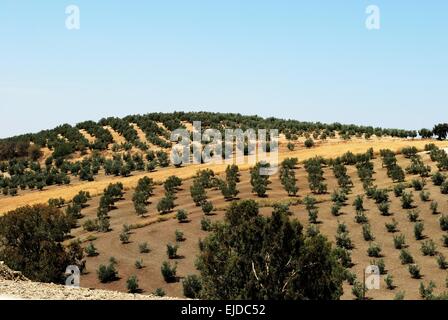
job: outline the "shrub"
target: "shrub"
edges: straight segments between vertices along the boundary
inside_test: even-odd
[[[110,222],[108,218],[107,217],[103,217],[99,219],[98,220],[98,231],[106,233],[105,232],[111,231],[110,230]]]
[[[421,201],[422,201],[426,202],[430,200],[430,192],[426,191],[421,191],[419,195],[420,195],[420,197]]]
[[[306,209],[308,211],[315,208],[317,202],[315,198],[309,195],[306,195],[303,201],[304,205],[305,203]]]
[[[446,247],[448,247],[448,235],[443,235],[442,238],[443,245]]]
[[[394,297],[394,300],[404,300],[405,296],[405,292],[403,291],[399,291],[399,293],[398,291]]]
[[[445,256],[441,253],[440,252],[437,256],[436,260],[438,265],[440,269],[444,270],[448,268],[448,262],[446,260]]]
[[[86,246],[85,251],[88,257],[90,257],[97,256],[98,254],[97,250],[94,245],[93,242],[91,242]]]
[[[149,246],[147,242],[143,242],[138,245],[139,249],[139,252],[142,253],[149,253],[150,251],[150,250]]]
[[[402,264],[411,264],[415,261],[414,260],[411,254],[408,250],[404,249],[401,249],[400,252],[400,260]]]
[[[185,241],[184,233],[179,230],[176,230],[175,233],[175,238],[177,242],[180,242]]]
[[[435,186],[440,186],[445,182],[446,178],[445,174],[444,176],[439,170],[438,172],[434,173],[431,178],[432,181]]]
[[[442,215],[439,219],[439,221],[440,227],[442,231],[448,231],[448,216],[444,215]]]
[[[381,215],[385,216],[389,216],[390,214],[389,210],[390,206],[388,202],[380,202],[382,203],[378,204],[378,208],[381,213]]]
[[[335,203],[335,205],[334,203],[331,209],[331,212],[333,216],[338,216],[340,215],[341,205],[339,203]]]
[[[373,232],[372,234],[371,228],[369,224],[364,224],[362,227],[362,231],[364,240],[367,241],[373,241],[374,239]]]
[[[120,233],[119,238],[122,244],[126,244],[130,242],[129,241],[130,236],[128,232],[124,232],[124,231]]]
[[[356,300],[363,300],[365,297],[365,293],[367,292],[367,288],[361,283],[359,281],[355,281],[352,287],[352,294],[354,295]]]
[[[166,292],[161,288],[157,288],[153,293],[154,295],[158,297],[162,297],[166,296]]]
[[[394,219],[391,220],[393,221],[389,223],[385,223],[385,226],[388,232],[390,233],[394,233],[398,231],[398,222]]]
[[[357,279],[356,274],[352,272],[350,272],[347,268],[345,271],[345,278],[347,281],[349,285],[353,286]]]
[[[395,287],[393,283],[393,276],[389,274],[384,278],[384,280],[386,284],[387,289],[390,290],[394,290]]]
[[[177,253],[178,247],[179,249],[178,245],[167,244],[167,255],[169,259],[176,259],[178,257]]]
[[[442,183],[440,187],[442,195],[443,194],[448,194],[448,181],[444,181],[446,182]]]
[[[134,293],[139,292],[139,286],[137,277],[134,274],[127,279],[127,288],[129,293]]]
[[[433,240],[427,240],[423,242],[421,246],[421,251],[424,256],[434,256],[436,252],[436,246]]]
[[[394,245],[395,248],[398,249],[402,249],[404,247],[405,243],[405,236],[402,234],[401,234],[393,237]]]
[[[412,192],[403,192],[401,196],[401,201],[403,210],[404,209],[411,209],[413,206],[413,196]]]
[[[308,211],[309,218],[309,222],[312,224],[317,224],[318,222],[318,210],[316,209],[312,209]]]
[[[408,218],[410,222],[416,222],[418,221],[420,212],[417,210],[409,210],[408,213]]]
[[[137,269],[142,269],[144,267],[143,262],[143,260],[141,259],[137,259],[134,264],[134,265],[136,268]]]
[[[202,203],[202,209],[205,215],[210,215],[214,208],[213,204],[209,201]]]
[[[434,214],[438,214],[438,202],[434,200],[433,200],[430,205],[430,209],[432,213],[432,214],[436,215]]]
[[[423,180],[417,179],[413,179],[411,182],[411,184],[415,191],[421,191],[423,189],[424,185],[424,184]]]
[[[436,287],[435,283],[432,281],[430,281],[427,288],[423,283],[424,282],[420,282],[419,291],[421,297],[426,300],[431,300],[433,297],[433,292]]]
[[[355,217],[355,222],[359,224],[364,224],[368,222],[368,218],[367,217],[363,211],[357,211]]]
[[[410,264],[408,267],[409,273],[410,273],[412,278],[415,279],[419,279],[421,278],[420,267],[416,264]]]
[[[337,247],[335,250],[335,254],[338,260],[339,260],[343,267],[348,268],[352,267],[352,265],[353,265],[350,251],[344,248]]]
[[[312,148],[314,145],[314,140],[310,138],[309,138],[305,140],[304,144],[306,148]]]
[[[418,222],[414,224],[414,233],[416,240],[420,240],[423,239],[423,233],[424,227],[423,223],[419,222]]]
[[[199,298],[200,293],[202,289],[202,284],[200,278],[196,275],[189,275],[182,281],[183,289],[184,296],[191,299],[195,299]]]
[[[371,243],[369,246],[368,250],[367,248],[367,253],[369,257],[380,257],[381,255],[381,249],[380,245],[375,243]]]
[[[362,211],[364,210],[363,203],[363,196],[359,195],[358,194],[355,198],[354,203],[353,201],[353,206],[354,206],[356,211]]]
[[[205,217],[204,216],[201,220],[201,230],[206,231],[211,231],[212,229],[212,225],[211,220]]]
[[[386,271],[384,259],[380,258],[382,259],[375,260],[371,260],[370,263],[372,265],[377,266],[379,270],[381,275],[387,274],[386,273]]]
[[[394,186],[394,195],[397,197],[401,197],[406,187],[403,183],[400,183]]]
[[[177,211],[176,217],[179,222],[180,223],[184,223],[188,221],[188,215],[186,210],[185,209],[181,209]]]
[[[161,271],[163,277],[166,283],[171,283],[176,281],[176,279],[177,263],[173,266],[169,263],[166,261],[165,260],[162,264]]]
[[[101,264],[98,269],[97,272],[98,277],[101,283],[107,283],[116,280],[118,274],[116,268],[116,263],[110,261],[109,265],[105,266],[106,265]]]
[[[98,230],[99,226],[98,227],[98,222],[92,219],[89,219],[85,221],[83,225],[83,229],[86,231],[91,232]]]
[[[258,197],[262,197],[266,196],[266,193],[268,189],[268,184],[270,184],[269,177],[268,175],[264,175],[259,172],[262,170],[268,170],[270,166],[270,164],[265,162],[258,162],[254,167],[250,169],[250,174],[251,176],[250,181],[252,188],[252,192],[257,194]]]

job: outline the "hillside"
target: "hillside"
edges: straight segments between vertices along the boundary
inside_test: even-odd
[[[235,201],[252,199],[258,203],[261,216],[269,216],[278,204],[288,204],[291,217],[300,221],[306,231],[316,228],[347,256],[345,262],[349,275],[344,283],[343,299],[353,299],[352,289],[355,278],[362,282],[364,268],[373,263],[382,266],[381,289],[367,291],[367,297],[374,299],[392,299],[402,291],[406,299],[421,299],[420,282],[427,286],[431,280],[436,285],[434,295],[446,292],[447,275],[442,258],[448,255],[448,220],[445,227],[445,215],[448,211],[448,184],[445,173],[448,169],[448,157],[442,148],[448,148],[448,140],[415,139],[416,131],[385,129],[348,125],[311,123],[235,115],[199,113],[175,113],[103,119],[97,123],[88,121],[74,127],[65,126],[35,134],[25,135],[0,141],[3,151],[14,145],[15,150],[2,153],[0,180],[0,215],[23,206],[58,200],[57,206],[68,215],[75,206],[74,198],[82,191],[90,193],[76,213],[76,223],[64,245],[78,239],[84,249],[93,245],[97,253],[85,258],[86,268],[81,280],[82,287],[127,292],[127,278],[136,274],[143,295],[150,295],[158,289],[173,297],[184,297],[183,281],[188,275],[199,274],[194,264],[201,251],[198,244],[212,232],[204,224],[222,221],[229,205]],[[266,195],[257,196],[251,183],[251,163],[238,164],[239,180],[235,185],[239,195],[229,198],[224,196],[223,182],[228,182],[228,163],[173,166],[166,158],[172,146],[168,141],[170,132],[179,126],[192,130],[192,120],[201,120],[204,128],[278,128],[280,132],[279,157],[283,169],[295,157],[298,163],[289,168],[299,192],[295,195],[288,194],[281,172],[269,177]],[[210,171],[204,192],[207,202],[212,204],[212,211],[208,212],[192,200],[192,189],[206,169]],[[154,189],[143,203],[143,214],[137,214],[136,196],[143,177],[153,179]],[[97,273],[101,265],[107,265],[112,256],[116,262],[118,277],[112,281],[100,282]],[[172,189],[172,207],[162,211],[159,206],[167,196],[167,179],[173,176],[180,178],[180,184]],[[167,283],[161,273],[161,267],[164,260],[177,265],[176,281]],[[120,193],[104,212],[105,191],[111,183],[123,185]],[[405,249],[413,257],[413,263],[403,263],[401,249]],[[178,245],[178,253],[170,258],[167,254],[168,244]],[[416,264],[420,270],[419,277],[411,277],[409,266]],[[187,211],[188,219],[180,223],[176,217],[179,210]],[[412,194],[412,204],[408,207],[403,205],[403,194]],[[415,237],[415,227],[420,223],[424,226],[421,237]],[[98,225],[102,218],[110,223],[105,233]],[[325,185],[325,190],[314,187],[316,175],[310,167],[316,169],[319,186]],[[317,202],[311,210],[305,203],[312,196]],[[406,242],[398,250],[395,242],[402,235]],[[362,196],[362,210],[352,204]],[[393,286],[386,288],[386,277],[393,277]],[[305,145],[306,140],[313,140],[313,145]],[[20,154],[20,144],[26,145]],[[311,211],[318,215],[313,220]],[[148,250],[141,250],[145,243]],[[35,152],[38,145],[41,153]]]

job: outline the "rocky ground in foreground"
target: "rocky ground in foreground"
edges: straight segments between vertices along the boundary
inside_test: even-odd
[[[28,279],[19,272],[11,270],[2,262],[0,262],[0,300],[7,299],[54,300],[169,300],[173,298],[163,298],[152,295],[130,294],[104,290],[96,290],[84,288],[71,288],[60,285],[33,282]]]

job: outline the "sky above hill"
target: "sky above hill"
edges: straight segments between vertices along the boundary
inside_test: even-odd
[[[99,119],[104,116],[124,116],[128,114],[176,110],[230,112],[312,121],[352,123],[388,127],[411,128],[432,127],[435,122],[447,121],[448,27],[448,2],[443,0],[421,1],[344,0],[298,1],[229,0],[223,1],[138,1],[94,0],[49,1],[1,0],[0,8],[0,137],[50,128],[60,124]],[[380,30],[368,30],[365,25],[367,5],[376,5],[380,10]],[[80,30],[66,29],[67,5],[77,5],[80,10]]]

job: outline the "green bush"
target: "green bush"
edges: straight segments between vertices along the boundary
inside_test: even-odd
[[[420,282],[419,291],[421,297],[426,300],[431,300],[433,297],[433,292],[436,287],[435,283],[432,281],[430,281],[427,288],[423,283],[424,282]]]
[[[446,234],[442,236],[442,240],[444,247],[448,247],[448,234],[447,236]]]
[[[333,216],[338,216],[340,215],[341,205],[339,203],[335,203],[335,205],[334,203],[331,209],[331,212]]]
[[[387,230],[389,233],[393,233],[398,232],[398,222],[394,219],[391,220],[393,221],[389,223],[385,223],[385,226]]]
[[[179,249],[178,245],[167,244],[167,255],[169,259],[176,259],[178,257],[177,253],[178,247]]]
[[[448,216],[444,215],[442,215],[439,219],[440,229],[441,227],[442,231],[448,231]]]
[[[421,278],[420,267],[416,264],[410,264],[408,267],[409,273],[410,273],[412,278],[415,279],[419,279]]]
[[[362,229],[363,237],[365,241],[373,241],[374,239],[374,238],[373,234],[371,230],[371,226],[368,224],[364,224],[363,226],[362,224]]]
[[[408,213],[408,218],[410,222],[417,222],[419,218],[420,213],[419,210],[413,209],[414,210],[409,210]]]
[[[359,224],[363,224],[368,223],[368,219],[364,212],[365,211],[357,211],[355,217],[355,222]]]
[[[358,194],[355,198],[354,203],[353,201],[353,206],[354,206],[356,211],[364,211],[363,202],[363,196],[359,195]]]
[[[382,259],[372,260],[371,259],[370,264],[378,267],[379,270],[381,275],[383,275],[387,273],[386,270],[384,259],[380,258]]]
[[[189,275],[182,281],[183,289],[184,296],[191,299],[196,299],[200,297],[200,293],[202,289],[202,284],[200,278],[196,275]]]
[[[124,231],[120,233],[119,238],[122,244],[126,244],[129,243],[130,236],[128,232],[124,232]]]
[[[138,280],[136,276],[134,274],[127,279],[127,288],[129,293],[136,293],[140,291],[139,288]]]
[[[430,200],[430,192],[428,191],[421,191],[419,195],[420,195],[420,197],[421,201],[426,202]]]
[[[401,249],[400,252],[400,260],[402,264],[410,264],[414,263],[414,260],[411,254],[408,250],[404,249]]]
[[[418,222],[414,224],[414,233],[416,240],[420,240],[423,239],[423,235],[424,225],[422,222]]]
[[[308,211],[309,218],[309,222],[312,224],[317,224],[318,222],[318,209],[312,209]]]
[[[149,246],[147,242],[143,242],[138,245],[139,247],[139,252],[142,253],[149,253],[150,251],[150,250]]]
[[[394,298],[394,300],[404,300],[405,296],[405,292],[404,291],[401,291],[397,292]]]
[[[440,269],[444,270],[448,268],[448,262],[446,260],[445,256],[441,253],[440,252],[437,256],[436,260],[438,265]]]
[[[381,213],[381,215],[385,216],[389,216],[390,214],[389,210],[390,206],[388,202],[382,202],[378,204],[378,208]]]
[[[166,261],[165,260],[162,264],[161,271],[163,277],[165,281],[165,282],[170,283],[174,282],[177,280],[176,275],[177,267],[177,263],[173,266],[169,263]]]
[[[359,281],[355,281],[352,287],[352,294],[354,295],[356,300],[363,300],[365,297],[365,293],[367,292],[367,288],[361,283]]]
[[[380,257],[381,255],[381,249],[380,245],[375,243],[371,243],[369,246],[368,250],[367,248],[367,253],[369,257]]]
[[[143,261],[140,257],[140,259],[137,259],[134,264],[134,265],[136,268],[137,269],[142,269],[144,266]]]
[[[211,231],[212,229],[212,225],[211,220],[205,217],[204,216],[201,220],[201,230],[206,231]]]
[[[185,241],[184,233],[179,230],[176,230],[175,233],[175,238],[177,242],[180,242]]]
[[[108,266],[101,264],[96,272],[101,283],[107,283],[116,280],[118,277],[118,273],[116,269],[116,263],[112,262],[110,262]]]
[[[386,284],[386,286],[388,290],[394,290],[395,288],[393,281],[393,276],[389,274],[384,278],[384,280]]]
[[[209,201],[207,201],[202,204],[202,209],[205,215],[210,215],[214,208],[213,204]]]
[[[166,296],[166,292],[161,288],[157,288],[153,293],[153,295],[157,296],[158,297],[162,297]]]
[[[338,233],[336,236],[336,245],[339,247],[344,248],[348,250],[351,250],[353,247],[353,245],[348,233],[349,232],[345,232],[341,233]]]
[[[176,217],[179,222],[180,223],[184,223],[188,221],[188,214],[186,210],[185,209],[181,209],[177,211]]]
[[[421,251],[424,256],[434,256],[436,253],[436,246],[433,240],[427,240],[421,243]]]
[[[424,185],[425,184],[423,180],[415,179],[414,178],[411,182],[411,184],[415,191],[421,191],[423,189]]]
[[[402,234],[400,234],[393,237],[394,244],[394,247],[397,249],[402,249],[404,247],[405,243],[405,236]]]
[[[86,246],[85,251],[88,257],[90,257],[97,256],[98,254],[97,250],[94,245],[93,242],[91,242]]]
[[[394,186],[394,195],[397,197],[401,197],[403,193],[403,192],[406,188],[405,184],[401,183],[400,183]]]
[[[413,206],[413,196],[412,192],[403,192],[401,196],[401,201],[403,210],[404,209],[411,209]]]
[[[83,225],[83,229],[86,231],[91,232],[98,230],[99,226],[97,221],[92,219],[89,219],[85,221]]]
[[[438,214],[438,202],[434,200],[433,200],[430,205],[430,209],[432,213],[432,214],[436,215],[434,214]]]
[[[309,138],[305,140],[304,144],[306,148],[312,148],[314,145],[315,144],[313,139]]]

